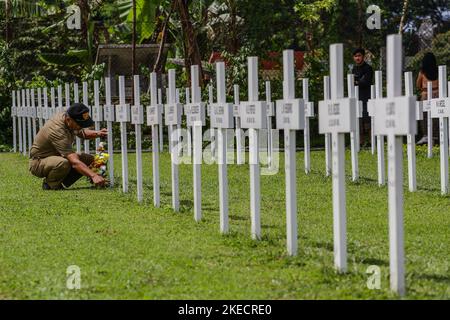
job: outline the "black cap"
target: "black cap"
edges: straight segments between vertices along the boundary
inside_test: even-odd
[[[67,113],[71,119],[72,118],[80,127],[85,128],[91,127],[95,124],[94,123],[89,114],[89,108],[85,105],[81,103],[74,103],[68,108]]]

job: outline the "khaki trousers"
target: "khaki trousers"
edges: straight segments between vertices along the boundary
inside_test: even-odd
[[[41,178],[45,178],[45,181],[51,189],[60,189],[65,178],[71,175],[70,185],[80,178],[82,175],[72,169],[71,165],[67,159],[61,156],[50,156],[45,158],[30,159],[29,166],[29,171],[35,176]],[[81,153],[79,156],[80,160],[88,166],[93,162],[94,156],[89,154]],[[64,186],[66,187],[70,186],[65,184]]]

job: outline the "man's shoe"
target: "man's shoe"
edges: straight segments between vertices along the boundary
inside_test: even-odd
[[[44,181],[43,180],[42,189],[45,190],[51,190],[50,186]]]
[[[51,188],[46,181],[43,181],[42,188],[44,190],[58,190],[63,189],[63,187],[61,184],[59,187],[55,188]]]

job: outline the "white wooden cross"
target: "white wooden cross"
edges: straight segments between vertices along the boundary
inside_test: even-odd
[[[179,162],[178,158],[179,152],[179,134],[177,128],[177,126],[181,124],[181,118],[183,109],[181,104],[176,102],[176,78],[175,69],[169,69],[168,74],[168,80],[169,84],[167,102],[164,109],[165,123],[169,128],[169,149],[171,157],[172,202],[172,206],[175,212],[179,211]]]
[[[144,112],[143,107],[140,102],[140,86],[139,75],[134,75],[133,80],[134,86],[134,104],[131,108],[131,123],[135,125],[136,153],[136,167],[137,189],[137,201],[142,203],[143,199],[143,185],[142,162],[142,126],[144,123]]]
[[[12,100],[11,115],[13,126],[13,152],[16,153],[17,151],[17,126],[16,128],[17,120],[17,115],[16,96],[15,92],[13,89],[11,96],[12,94]]]
[[[271,85],[270,81],[266,81],[265,83],[266,95],[266,105],[267,109],[266,113],[267,119],[267,145],[268,165],[270,169],[272,166],[273,140],[272,123],[272,119],[275,115],[275,109],[274,104],[272,101]]]
[[[403,237],[403,136],[416,133],[416,96],[402,96],[402,36],[397,34],[387,36],[387,98],[377,99],[375,105],[375,135],[387,135],[388,145],[388,184],[389,218],[390,260],[390,278],[391,290],[401,295],[405,294],[404,248]]]
[[[192,127],[188,126],[187,127],[187,133],[188,133],[186,138],[187,142],[187,155],[190,159],[192,156]],[[185,112],[188,111],[187,105],[192,102],[191,101],[190,93],[190,89],[191,88],[187,87],[185,89],[185,98],[184,113],[187,117],[187,113]],[[186,119],[186,124],[187,122],[187,118]]]
[[[38,87],[40,88],[37,88],[37,103],[38,105],[37,110],[37,114],[39,126],[39,130],[40,129],[43,127],[44,121],[42,98],[42,88]]]
[[[331,133],[326,133],[324,134],[325,140],[325,167],[326,175],[327,177],[331,175],[332,167],[332,161],[331,140]],[[329,76],[324,76],[324,100],[329,100],[331,99],[330,78]]]
[[[234,102],[233,113],[235,120],[235,125],[236,147],[236,163],[241,166],[245,161],[245,157],[243,145],[243,130],[241,129],[240,106],[240,100],[239,85],[235,84],[233,87],[234,98]]]
[[[407,147],[408,169],[408,177],[409,191],[413,192],[417,190],[416,172],[416,152],[415,135],[409,134],[407,137]],[[414,96],[413,81],[413,77],[412,72],[404,72],[405,92],[405,96]],[[422,106],[420,103],[416,103],[416,120],[422,120],[418,117],[423,114],[422,111]]]
[[[44,87],[43,90],[43,103],[42,116],[44,121],[44,125],[50,118],[50,113],[48,101],[48,91],[47,87]]]
[[[27,143],[28,149],[28,154],[29,154],[33,142],[32,131],[31,112],[30,89],[25,89],[24,92],[25,92],[26,106],[25,111],[25,115],[27,123],[28,145]]]
[[[113,187],[115,182],[114,179],[114,151],[113,128],[113,124],[115,120],[115,112],[114,107],[112,103],[111,92],[111,80],[109,77],[105,77],[105,104],[103,107],[103,115],[105,122],[106,120],[108,134],[107,138],[108,152],[109,156],[108,164],[108,168],[109,186]]]
[[[31,102],[30,111],[30,117],[32,124],[32,139],[34,140],[36,136],[37,132],[36,122],[37,118],[37,111],[35,103],[35,92],[33,88],[29,90],[30,94],[30,98]]]
[[[427,147],[428,145],[427,154],[428,158],[432,158],[433,156],[433,123],[431,113],[431,100],[433,99],[433,95],[432,82],[428,80],[427,85],[427,100],[423,102],[423,111],[428,113],[427,114]]]
[[[65,83],[65,101],[66,103],[64,108],[63,106],[63,111],[66,113],[70,106],[70,83]]]
[[[48,110],[48,118],[49,120],[53,118],[53,117],[56,112],[56,103],[55,98],[56,100],[55,93],[55,89],[56,88],[52,87],[50,89],[50,106]]]
[[[121,144],[122,166],[122,189],[124,193],[128,192],[128,159],[127,132],[127,123],[130,122],[130,105],[126,104],[125,87],[125,76],[119,76],[119,104],[115,106],[116,116],[116,122],[120,122]]]
[[[279,130],[284,130],[285,162],[286,206],[286,218],[287,250],[289,255],[293,256],[297,255],[297,207],[296,184],[296,130],[303,130],[305,127],[305,99],[295,99],[294,51],[292,50],[283,50],[283,100],[276,100],[276,128]]]
[[[346,204],[345,181],[345,133],[349,133],[355,130],[357,101],[355,97],[344,98],[344,83],[343,64],[343,44],[332,44],[330,47],[330,58],[331,100],[319,101],[319,133],[331,133],[332,137],[332,165],[333,187],[333,223],[334,245],[334,264],[338,272],[347,272],[347,252],[346,229]]]
[[[213,85],[211,82],[208,86],[208,95],[209,99],[208,100],[207,111],[207,115],[210,119],[210,139],[211,145],[210,143],[211,149],[211,160],[214,162],[216,158],[216,139],[215,130],[212,125],[211,122],[211,103],[212,105],[214,98]]]
[[[217,128],[218,156],[219,184],[220,219],[220,233],[228,233],[229,229],[228,214],[228,189],[227,166],[227,129],[234,129],[233,104],[226,102],[226,91],[225,62],[216,62],[217,103],[211,105],[211,122],[213,128]]]
[[[194,202],[194,217],[195,221],[200,221],[202,216],[201,199],[201,178],[202,152],[202,127],[206,124],[205,119],[205,104],[201,100],[201,90],[199,84],[199,67],[196,65],[191,67],[191,90],[192,94],[191,103],[186,104],[185,109],[187,128],[192,128],[193,162],[193,180]]]
[[[267,115],[266,117],[267,107],[265,101],[259,101],[258,80],[258,57],[248,57],[248,101],[240,102],[240,115],[242,128],[249,129],[249,153],[250,175],[250,196],[251,218],[251,233],[253,239],[261,239],[260,209],[260,175],[259,152],[259,139],[260,129],[267,129]]]
[[[74,103],[79,103],[79,91],[78,84],[76,83],[73,84],[74,96]],[[82,153],[81,152],[81,139],[78,137],[76,137],[76,149],[78,154]]]
[[[94,104],[92,107],[92,118],[94,122],[94,127],[96,131],[100,131],[100,122],[103,121],[103,109],[101,105],[100,104],[100,85],[99,80],[94,80]],[[100,142],[100,138],[96,138],[95,141],[95,149],[97,150],[99,146]]]
[[[159,124],[159,142],[160,152],[163,152],[164,148],[163,137],[163,124],[162,122],[160,126]],[[162,89],[160,88],[158,88],[158,104],[164,106],[163,103],[162,94]],[[162,114],[164,114],[164,107],[162,109]]]
[[[28,155],[30,151],[33,143],[33,139],[32,122],[32,112],[30,94],[30,89],[26,89],[25,91],[26,97],[26,117],[27,121],[28,145]]]
[[[18,119],[18,123],[19,141],[19,153],[23,153],[25,148],[26,148],[24,139],[23,130],[23,109],[21,99],[20,90],[16,90],[16,98],[17,96],[16,102]]]
[[[311,147],[310,140],[310,118],[314,118],[314,102],[309,101],[309,78],[302,78],[302,86],[303,94],[302,96],[305,103],[305,118],[304,131],[303,129],[304,135],[304,169],[306,174],[309,174],[311,165],[310,154],[310,145]]]
[[[59,113],[63,111],[63,102],[62,91],[62,87],[63,86],[59,85],[57,87],[57,103],[56,112]]]
[[[158,133],[159,135],[159,128],[157,127],[162,127],[163,123],[162,117],[163,111],[163,105],[159,103],[157,89],[157,75],[154,71],[150,75],[150,104],[147,108],[147,125],[151,126],[152,134],[152,154],[153,190],[153,202],[155,207],[160,207],[160,186],[159,163],[159,154],[160,150],[158,146],[159,140]]]
[[[90,116],[92,114],[91,112],[91,108],[89,104],[88,86],[88,82],[84,82],[82,83],[83,89],[83,104],[88,107]],[[90,152],[90,140],[86,139],[84,139],[84,152],[87,154],[91,153]]]
[[[26,99],[25,90],[21,88],[21,107],[22,127],[22,138],[23,144],[22,152],[25,157],[26,157],[28,148],[27,147],[27,110]]]
[[[441,65],[438,70],[439,74],[439,98],[431,99],[431,117],[439,119],[440,152],[440,164],[441,186],[441,194],[448,194],[449,190],[448,186],[449,180],[449,169],[448,165],[449,149],[449,125],[448,123],[450,115],[450,99],[447,95],[447,69],[445,65]]]
[[[359,178],[359,168],[358,149],[358,145],[359,127],[358,110],[359,112],[359,102],[356,96],[356,92],[354,82],[354,74],[347,74],[347,80],[348,98],[355,98],[357,102],[355,119],[354,130],[350,132],[351,149],[352,181],[356,182]]]
[[[382,71],[375,71],[375,86],[371,98],[368,102],[367,106],[369,115],[373,120],[372,132],[376,136],[377,142],[377,158],[378,180],[378,185],[381,186],[385,185],[386,181],[385,154],[385,140],[383,135],[376,135],[374,130],[375,126],[375,118],[376,99],[383,99]]]

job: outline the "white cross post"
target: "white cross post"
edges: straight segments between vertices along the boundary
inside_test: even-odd
[[[22,119],[22,133],[23,145],[23,149],[22,151],[24,156],[26,156],[28,150],[27,145],[27,109],[26,98],[25,89],[21,89],[21,99]]]
[[[305,130],[305,99],[295,99],[294,51],[292,50],[283,50],[283,100],[277,100],[276,113],[276,126],[278,130],[284,129],[285,161],[286,207],[286,226],[287,248],[288,253],[291,257],[297,255],[297,207],[296,184],[296,130]]]
[[[180,207],[179,200],[179,165],[178,161],[179,147],[179,134],[176,129],[180,123],[181,125],[182,105],[176,102],[176,78],[175,69],[169,69],[168,74],[168,80],[169,84],[167,101],[168,103],[165,107],[165,123],[169,128],[169,149],[171,156],[172,203],[173,211],[178,212]]]
[[[116,105],[116,122],[120,122],[121,142],[122,168],[122,189],[124,193],[128,193],[128,164],[127,131],[127,122],[130,122],[130,105],[126,104],[125,87],[125,76],[119,76],[119,105]]]
[[[388,182],[389,228],[390,252],[390,286],[393,291],[400,295],[405,295],[405,285],[403,227],[403,137],[409,134],[414,135],[416,132],[416,96],[402,96],[402,36],[397,34],[387,36],[387,98],[376,100],[375,109],[375,135],[387,135],[388,147]]]
[[[65,83],[65,101],[66,103],[64,108],[63,106],[63,111],[66,112],[70,107],[70,83]]]
[[[345,180],[345,133],[349,133],[355,131],[356,117],[356,107],[357,103],[356,98],[352,97],[344,98],[343,50],[343,44],[332,44],[330,47],[330,60],[331,100],[319,101],[319,132],[323,134],[328,133],[332,133],[332,165],[333,187],[333,224],[334,246],[334,261],[335,267],[338,272],[347,272],[347,251],[346,228],[346,203]]]
[[[332,136],[331,133],[326,133],[324,134],[325,138],[325,167],[326,175],[327,177],[331,175],[332,169],[332,159],[331,140]],[[324,100],[330,100],[331,98],[330,77],[328,76],[324,76]]]
[[[18,120],[18,126],[19,146],[19,152],[22,153],[23,153],[24,146],[23,135],[23,128],[22,130],[23,123],[22,118],[23,116],[22,105],[20,97],[20,90],[16,90],[18,91],[15,91],[16,97],[16,101]]]
[[[163,152],[164,148],[163,141],[163,124],[162,122],[160,126],[159,124],[159,142],[160,152]],[[158,90],[158,103],[159,105],[163,105],[162,93],[162,89],[160,87]],[[164,113],[164,106],[161,111],[163,115]]]
[[[448,194],[449,172],[448,159],[449,155],[448,138],[449,140],[448,130],[449,132],[448,124],[448,120],[450,116],[450,98],[447,97],[447,85],[446,81],[447,77],[447,69],[445,65],[441,65],[438,70],[439,74],[439,98],[433,99],[431,101],[431,118],[439,118],[440,153],[440,164],[441,186],[441,194]]]
[[[50,110],[48,102],[48,91],[47,87],[44,87],[43,90],[43,111],[42,109],[44,124],[50,119]]]
[[[12,100],[11,115],[13,127],[13,152],[16,153],[17,151],[17,126],[16,128],[17,120],[17,114],[16,99],[15,92],[13,89],[12,94]]]
[[[103,110],[104,120],[106,121],[108,134],[107,139],[109,159],[108,162],[108,171],[109,183],[110,187],[113,187],[115,182],[114,179],[114,151],[113,128],[113,123],[115,120],[115,112],[113,104],[112,106],[111,89],[111,80],[109,77],[105,77],[105,105],[103,106]]]
[[[52,119],[56,112],[56,102],[55,89],[53,86],[50,91],[50,107],[48,111],[49,111],[49,119]]]
[[[211,104],[213,104],[214,98],[213,87],[212,83],[208,85],[208,94],[209,100],[208,98],[207,114],[210,118],[210,139],[211,145],[210,143],[211,149],[211,160],[215,162],[216,156],[216,142],[215,129],[212,127],[211,122]]]
[[[311,148],[310,139],[310,118],[314,117],[314,102],[309,101],[309,78],[303,78],[302,80],[303,100],[305,104],[305,108],[304,112],[305,116],[304,127],[304,160],[305,174],[309,174],[311,166],[310,153]]]
[[[74,96],[74,103],[79,103],[79,91],[78,84],[76,83],[73,84]],[[78,137],[76,137],[76,149],[78,154],[81,154],[81,139]]]
[[[357,122],[359,121],[357,116],[359,107],[357,106],[355,121],[354,130],[350,132],[351,150],[351,154],[352,176],[352,181],[355,182],[359,179],[359,163],[357,145],[358,145],[357,138],[359,130],[357,131],[359,127]],[[348,98],[356,98],[354,80],[354,74],[347,74],[347,80]],[[357,102],[358,105],[358,99]]]
[[[357,112],[356,127],[356,131],[357,133],[355,138],[356,144],[356,149],[359,154],[361,148],[360,135],[361,131],[360,128],[360,123],[359,119],[362,119],[363,117],[363,101],[359,100],[359,86],[355,86],[355,97],[357,101]]]
[[[31,104],[30,109],[31,111],[30,115],[32,124],[32,139],[34,140],[35,136],[36,138],[37,131],[36,124],[37,112],[35,102],[35,93],[33,88],[31,89],[30,90],[30,94]]]
[[[427,116],[427,137],[428,141],[427,146],[428,144],[427,154],[428,158],[432,158],[433,156],[433,142],[434,144],[433,137],[433,123],[431,111],[431,104],[430,104],[428,109]],[[429,101],[433,99],[432,81],[428,81],[427,84],[427,100]]]
[[[38,87],[40,88],[37,88],[37,113],[39,129],[41,129],[42,128],[44,123],[43,122],[44,117],[43,113],[44,113],[43,109],[42,98],[42,88]]]
[[[140,102],[140,86],[139,75],[134,75],[133,79],[134,83],[134,104],[131,108],[131,123],[135,125],[136,152],[136,170],[137,178],[137,201],[142,203],[143,199],[143,186],[142,163],[142,128],[141,128],[144,123],[144,114],[143,107]]]
[[[94,105],[92,108],[92,118],[94,122],[94,126],[96,131],[100,131],[100,122],[103,121],[103,109],[101,105],[100,104],[100,85],[99,80],[94,80]],[[97,150],[99,146],[100,142],[100,138],[96,138],[95,141],[95,149]]]
[[[59,113],[63,111],[63,103],[62,90],[62,86],[60,85],[58,85],[57,90],[57,94],[58,104],[56,110],[57,113]]]
[[[196,65],[191,66],[191,88],[192,96],[191,103],[186,104],[185,109],[187,128],[192,128],[193,166],[193,183],[194,205],[194,217],[195,221],[200,221],[202,216],[201,199],[201,173],[202,157],[203,153],[202,148],[202,128],[205,124],[205,104],[201,100],[201,89],[199,83],[199,67]]]
[[[417,190],[416,169],[416,152],[415,135],[409,134],[407,137],[407,147],[408,169],[408,179],[409,191],[413,192]],[[412,72],[404,72],[405,80],[405,96],[414,96],[413,81],[413,77]],[[421,110],[416,110],[416,115],[416,120],[420,120],[417,116],[422,113]],[[418,103],[417,107],[421,105]]]
[[[243,146],[243,130],[241,129],[240,106],[240,100],[239,85],[234,84],[236,85],[233,86],[234,92],[234,107],[233,112],[235,119],[235,125],[236,147],[236,162],[239,166],[240,165],[244,164],[245,160],[245,156]]]
[[[82,83],[83,87],[83,104],[89,108],[89,112],[91,115],[91,108],[89,104],[88,87],[88,83],[86,82],[84,82]],[[87,154],[91,153],[90,152],[90,140],[86,139],[84,141],[84,152]]]
[[[153,180],[153,202],[155,207],[160,207],[160,185],[159,162],[159,146],[158,148],[159,139],[158,135],[159,131],[158,127],[160,127],[163,125],[162,118],[163,109],[163,105],[159,103],[157,91],[157,75],[154,71],[150,75],[150,104],[147,108],[147,125],[151,126],[152,134],[152,158],[153,166],[152,164]]]
[[[210,106],[211,110],[211,118],[212,128],[217,129],[218,147],[219,194],[220,210],[220,232],[224,234],[229,232],[228,205],[228,189],[227,166],[227,129],[234,129],[233,108],[233,103],[226,103],[226,91],[225,62],[216,62],[217,103]]]
[[[266,113],[267,119],[267,145],[268,165],[270,169],[272,166],[273,140],[272,125],[272,117],[276,116],[275,115],[274,104],[272,101],[271,86],[270,80],[265,82],[266,96],[266,103],[267,109]]]
[[[250,175],[250,197],[251,219],[251,234],[253,239],[259,240],[261,237],[260,200],[260,174],[259,151],[259,139],[260,129],[267,129],[267,110],[266,101],[259,101],[258,76],[258,57],[248,57],[248,101],[241,102],[240,107],[241,128],[249,129],[249,153]]]
[[[370,103],[368,100],[367,105],[367,109],[369,116],[371,120],[371,127],[370,125],[371,131],[371,154],[374,155],[377,149],[377,142],[376,137],[374,131],[374,116],[371,112],[370,107]],[[371,95],[370,99],[375,99],[376,97],[376,90],[375,85],[371,85]]]
[[[375,114],[376,103],[377,99],[382,99],[383,97],[382,93],[383,89],[382,84],[382,71],[375,71],[375,86],[371,98],[368,102],[368,112],[369,116],[373,119],[374,126],[372,127],[372,131],[375,135]],[[378,185],[381,186],[385,185],[386,181],[385,177],[386,173],[385,164],[385,156],[384,135],[376,135],[377,143],[376,142],[377,150],[377,158],[378,180]]]
[[[30,93],[30,89],[27,89],[25,90],[26,94],[26,111],[27,123],[28,131],[27,129],[28,135],[28,155],[30,151],[32,146],[33,140],[32,121],[31,106]]]
[[[190,157],[192,156],[192,127],[188,126],[187,127],[187,131],[188,133],[186,138],[187,140],[187,156]],[[191,88],[187,87],[185,89],[185,104],[184,111],[186,116],[187,116],[186,110],[187,112],[187,107],[186,107],[190,102],[191,104],[190,89]],[[186,117],[186,122],[187,122],[187,118]]]

